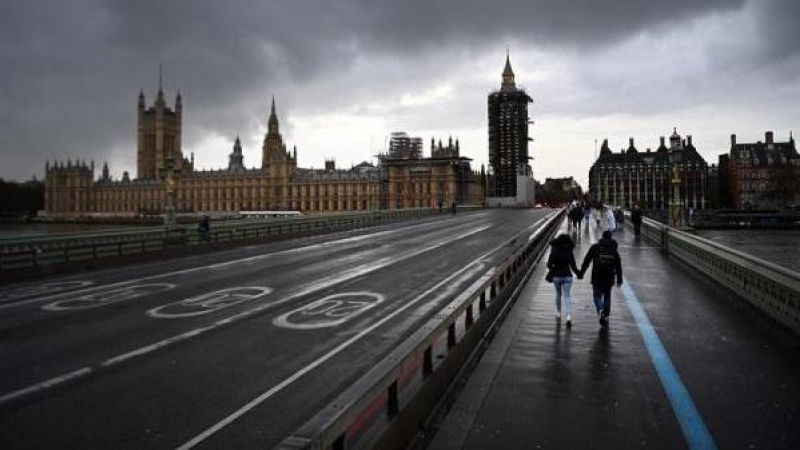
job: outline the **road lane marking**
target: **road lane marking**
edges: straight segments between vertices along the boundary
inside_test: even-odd
[[[188,331],[110,358],[98,364],[95,368],[107,368],[153,352],[227,325],[246,319],[266,310],[273,308],[279,305],[332,286],[350,280],[411,258],[486,230],[491,228],[487,225],[471,229],[461,234],[400,256],[383,258],[383,259],[362,265],[338,275],[328,277],[301,290],[279,300],[255,307],[224,319],[219,320],[210,325]],[[8,397],[8,401],[16,399],[24,395],[16,395],[12,397]],[[25,388],[15,392],[24,392],[30,388]],[[0,406],[5,402],[0,401]],[[496,251],[499,247],[489,253]]]
[[[221,268],[241,263],[246,263],[277,256],[300,253],[338,245],[367,240],[398,233],[418,228],[429,227],[433,228],[432,225],[441,225],[441,222],[426,222],[421,224],[411,225],[406,227],[340,239],[269,253],[236,259],[212,264],[173,271],[99,286],[94,286],[67,293],[55,294],[49,296],[14,302],[0,304],[0,310],[28,304],[42,302],[73,294],[80,294],[106,288],[118,287],[141,282],[202,271]]]
[[[518,235],[508,240],[464,266],[463,268],[455,272],[399,308],[363,330],[316,360],[301,369],[246,404],[231,414],[177,448],[176,450],[188,450],[196,446],[249,411],[284,389],[337,354],[344,350],[371,332],[384,324],[449,282],[485,259],[502,248],[515,242],[517,237],[526,233],[528,229],[535,227],[553,215],[549,214],[537,221]],[[484,277],[491,276],[494,272],[494,268],[490,268],[482,277],[474,282],[472,286],[481,283]]]
[[[175,288],[177,285],[170,283],[154,283],[152,284],[147,284],[128,286],[122,288],[103,291],[62,300],[44,305],[41,308],[48,311],[59,311],[89,309],[129,300]]]
[[[171,319],[178,318],[193,317],[206,314],[230,307],[240,303],[262,297],[272,292],[273,288],[263,287],[234,287],[219,290],[164,305],[149,310],[145,313],[150,317]]]
[[[93,371],[90,367],[85,367],[74,371],[67,373],[19,390],[0,396],[0,405],[28,395],[34,394],[67,382],[87,375]]]
[[[93,284],[93,281],[84,280],[82,281],[61,281],[46,283],[43,284],[18,288],[5,293],[0,293],[0,300],[4,303],[36,295],[40,295],[57,292],[62,292],[67,290],[83,288]]]
[[[672,407],[674,413],[680,425],[690,450],[716,450],[716,445],[689,393],[682,381],[667,352],[634,292],[626,282],[622,286],[622,292],[642,336],[649,355]]]
[[[306,330],[331,327],[337,326],[349,321],[381,303],[386,299],[383,295],[372,292],[346,292],[327,296],[314,302],[297,308],[277,317],[272,321],[274,325],[284,328],[300,330]]]
[[[284,389],[308,373],[350,346],[362,338],[429,295],[468,269],[474,264],[494,253],[497,249],[486,253],[463,268],[452,274],[399,308],[363,330],[316,360],[301,369],[246,404],[228,416],[177,448],[176,450],[188,450],[199,444],[252,409]],[[488,270],[484,276],[492,275],[494,268]],[[481,278],[472,284],[483,282]]]

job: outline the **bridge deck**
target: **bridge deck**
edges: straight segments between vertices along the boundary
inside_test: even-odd
[[[621,290],[614,287],[610,327],[600,328],[591,298],[590,276],[573,284],[573,328],[556,323],[553,286],[545,282],[542,267],[536,271],[427,448],[438,450],[503,448],[507,449],[698,448],[800,449],[800,361],[795,340],[780,339],[746,308],[737,307],[720,289],[700,280],[643,239],[636,239],[629,227],[614,234],[620,245],[626,283]],[[587,248],[599,238],[597,228],[583,229],[575,252],[579,265]]]

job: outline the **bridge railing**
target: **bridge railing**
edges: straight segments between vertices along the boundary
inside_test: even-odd
[[[347,213],[343,214],[213,223],[209,232],[199,231],[195,225],[180,225],[168,229],[164,227],[148,227],[144,229],[131,229],[57,235],[0,239],[0,274],[33,268],[39,268],[67,263],[156,252],[163,252],[175,247],[211,245],[221,243],[247,242],[265,240],[292,235],[301,235],[372,226],[390,221],[438,214],[438,211],[427,208]],[[476,207],[460,207],[460,211],[480,209]]]
[[[800,333],[800,274],[764,260],[704,238],[676,229],[655,221],[645,218],[642,225],[642,234],[659,245],[665,253],[673,256],[687,265],[720,284],[796,333]]]
[[[555,233],[564,216],[562,211],[549,215],[533,233],[529,231],[508,242],[517,248],[499,264],[491,268],[482,276],[354,383],[348,387],[327,406],[278,445],[275,450],[305,450],[378,448],[383,449],[404,449],[419,429],[420,424],[436,406],[469,357],[485,337],[486,333],[507,311],[514,297]]]

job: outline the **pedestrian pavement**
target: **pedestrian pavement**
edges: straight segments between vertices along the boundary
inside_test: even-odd
[[[554,286],[544,281],[546,256],[532,275],[458,397],[436,430],[428,450],[529,449],[728,449],[800,449],[800,348],[794,340],[780,340],[752,311],[697,274],[664,255],[650,243],[624,227],[613,234],[620,246],[625,284],[612,290],[612,306],[609,327],[601,327],[591,298],[590,269],[583,280],[574,279],[572,328],[555,319]],[[575,256],[579,267],[589,246],[598,240],[600,232],[594,223],[573,234],[565,222],[560,232],[570,232],[576,240]]]

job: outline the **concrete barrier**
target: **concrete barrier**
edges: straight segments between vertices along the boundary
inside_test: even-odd
[[[519,235],[508,243],[517,247],[502,263],[493,267],[358,380],[339,395],[327,406],[278,445],[275,450],[346,449],[376,448],[384,450],[405,449],[440,400],[487,331],[504,313],[537,261],[541,257],[564,216],[562,211],[549,215],[537,230]]]

